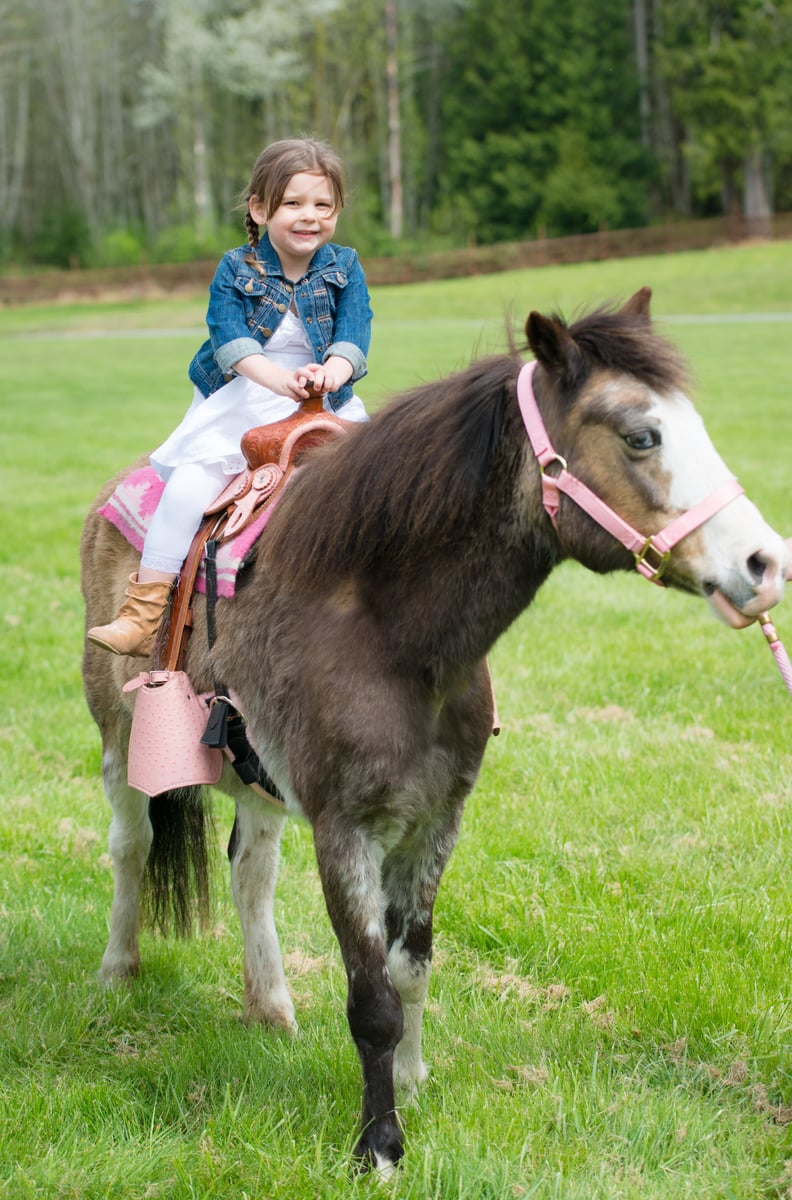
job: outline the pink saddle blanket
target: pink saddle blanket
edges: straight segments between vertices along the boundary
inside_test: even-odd
[[[151,466],[146,466],[133,471],[121,482],[98,512],[112,524],[137,551],[141,551],[149,524],[165,485]],[[221,544],[217,553],[217,569],[218,595],[226,598],[234,595],[237,575],[276,505],[271,504],[236,536]],[[196,590],[205,593],[206,587],[204,567],[202,563],[196,581]]]

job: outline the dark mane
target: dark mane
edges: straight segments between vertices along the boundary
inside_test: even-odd
[[[687,390],[689,381],[684,360],[675,348],[663,337],[655,332],[645,316],[606,305],[585,314],[568,326],[559,316],[553,317],[569,334],[582,356],[586,377],[593,366],[631,375],[656,391]]]
[[[332,578],[374,569],[394,570],[419,541],[430,538],[434,554],[457,538],[473,515],[488,479],[493,456],[500,442],[506,398],[514,395],[514,384],[519,364],[516,358],[505,355],[486,358],[445,379],[423,385],[401,396],[333,447],[317,451],[287,491],[271,522],[262,552],[272,556],[291,581],[307,586],[320,572]]]

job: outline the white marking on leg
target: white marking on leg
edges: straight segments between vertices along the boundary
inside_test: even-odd
[[[102,961],[100,976],[107,982],[137,973],[139,966],[138,935],[141,885],[153,835],[148,813],[148,798],[140,792],[129,787],[126,781],[126,763],[112,750],[107,749],[103,755],[102,768],[104,787],[113,811],[108,840],[109,849],[114,865],[114,895],[111,914],[109,939]]]
[[[388,968],[391,979],[401,998],[404,1024],[402,1038],[396,1048],[394,1058],[394,1080],[397,1086],[405,1092],[408,1100],[414,1097],[418,1088],[428,1075],[428,1070],[422,1059],[422,1033],[423,1015],[430,974],[430,963],[415,962],[404,950],[400,938],[392,946],[388,955]]]
[[[396,1171],[396,1164],[379,1153],[374,1151],[373,1170],[376,1174],[378,1182],[387,1183],[393,1178]]]
[[[384,902],[381,883],[381,870],[383,851],[379,843],[363,837],[365,852],[357,856],[350,855],[347,874],[338,880],[348,904],[349,917],[355,927],[363,931],[365,937],[372,943],[379,943],[384,947]]]
[[[237,807],[237,845],[231,865],[232,893],[241,924],[244,946],[244,1019],[277,1026],[293,1033],[297,1030],[293,1003],[287,988],[274,918],[274,900],[279,862],[280,840],[286,817],[277,812],[254,811],[243,803]]]

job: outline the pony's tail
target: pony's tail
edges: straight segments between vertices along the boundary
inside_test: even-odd
[[[196,917],[200,928],[208,925],[210,913],[210,856],[207,836],[214,829],[205,789],[198,787],[187,787],[166,792],[150,798],[149,815],[154,834],[143,883],[142,903],[145,922],[166,935],[172,932],[184,939],[192,934]]]

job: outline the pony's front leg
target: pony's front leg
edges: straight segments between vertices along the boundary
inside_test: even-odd
[[[395,1108],[393,1065],[395,1049],[402,1036],[403,1024],[401,1000],[388,975],[382,917],[383,906],[380,873],[382,855],[376,843],[357,830],[330,819],[321,819],[314,827],[315,848],[327,907],[341,950],[348,978],[347,1012],[350,1029],[360,1057],[364,1086],[361,1134],[354,1154],[368,1166],[388,1176],[403,1154],[403,1139]]]
[[[286,816],[269,808],[256,809],[239,801],[229,849],[232,891],[242,930],[244,947],[244,1021],[257,1022],[296,1032],[294,1005],[287,988],[274,918],[274,898],[279,864],[280,842]]]
[[[389,904],[388,916],[389,946],[387,960],[389,975],[400,996],[403,1012],[403,1034],[394,1054],[394,1081],[405,1099],[411,1100],[429,1073],[422,1057],[422,1031],[424,1007],[431,973],[432,921],[430,913],[427,919],[403,925]]]
[[[149,814],[149,798],[128,785],[126,778],[126,760],[114,749],[104,747],[102,763],[103,784],[113,812],[108,839],[109,851],[114,863],[114,895],[111,914],[109,940],[102,960],[100,976],[106,982],[135,975],[139,972],[140,960],[138,940],[141,886],[153,835]]]
[[[394,1076],[396,1084],[410,1100],[429,1073],[422,1059],[422,1034],[423,1016],[431,969],[433,929],[433,909],[442,873],[456,840],[461,806],[444,815],[434,828],[428,827],[418,830],[387,857],[383,865],[382,877],[386,903],[386,925],[388,945],[387,965],[391,979],[401,998],[404,1020],[403,1036],[396,1049],[394,1061]]]

